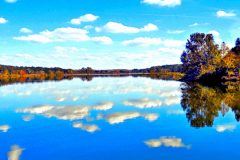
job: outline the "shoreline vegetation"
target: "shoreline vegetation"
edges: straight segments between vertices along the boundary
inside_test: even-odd
[[[83,68],[79,70],[68,69],[56,68],[32,67],[18,67],[14,66],[0,65],[0,82],[3,81],[7,82],[8,81],[22,82],[29,81],[33,81],[54,80],[71,79],[75,77],[79,77],[83,79],[91,79],[94,77],[106,77],[110,76],[114,77],[123,76],[121,77],[127,76],[140,77],[138,76],[145,77],[150,77],[156,79],[161,77],[163,79],[176,80],[180,80],[184,75],[185,74],[181,73],[182,69],[182,65],[169,65],[153,67],[145,69],[135,69],[131,70],[123,69],[101,70],[95,70],[89,67],[87,68]]]
[[[143,69],[134,69],[130,70],[126,69],[99,70],[95,70],[89,67],[76,70],[70,69],[38,67],[21,67],[4,65],[0,65],[0,83],[7,84],[13,82],[25,82],[49,80],[54,80],[71,79],[74,77],[81,77],[86,80],[101,76],[130,76],[137,77],[135,76],[149,77],[154,79],[177,80],[185,82],[199,82],[204,83],[207,85],[216,85],[221,83],[230,82],[240,82],[240,38],[237,39],[234,47],[231,49],[223,42],[220,46],[214,42],[214,38],[212,34],[195,33],[190,35],[190,39],[187,41],[185,50],[180,57],[182,64],[169,65],[159,66]]]

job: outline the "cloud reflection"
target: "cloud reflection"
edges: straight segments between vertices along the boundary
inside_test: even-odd
[[[111,124],[117,124],[125,122],[127,120],[133,119],[137,118],[142,117],[146,119],[151,122],[152,122],[158,119],[159,116],[158,115],[153,113],[151,114],[144,114],[137,112],[127,112],[123,113],[119,112],[117,113],[115,113],[108,115],[105,117],[106,121],[110,123]]]
[[[180,97],[167,97],[163,100],[157,100],[145,98],[139,99],[135,99],[123,101],[123,104],[126,106],[131,106],[142,109],[146,108],[150,108],[161,107],[170,106],[175,104],[179,104],[181,100],[180,101]]]
[[[31,107],[29,108],[17,109],[17,112],[21,113],[40,114],[50,118],[53,117],[63,120],[79,120],[87,117],[88,116],[90,111],[93,110],[107,110],[111,109],[114,104],[111,102],[103,102],[105,103],[101,103],[91,106],[59,106],[43,105]]]
[[[234,125],[228,124],[224,124],[226,125],[217,125],[216,127],[216,131],[222,133],[220,132],[231,131],[235,130],[236,126]]]
[[[188,145],[185,145],[182,141],[182,139],[174,137],[162,137],[158,139],[151,139],[144,142],[146,145],[152,148],[156,148],[164,146],[165,147],[180,148],[186,148],[188,149],[192,146]]]
[[[10,128],[10,126],[8,125],[1,125],[0,127],[0,131],[5,132],[7,132]]]
[[[159,100],[151,100],[147,98],[145,98],[141,99],[129,100],[123,102],[124,105],[129,106],[133,106],[139,108],[147,108],[160,107],[162,104],[163,103]]]
[[[78,122],[74,122],[76,123],[73,123],[73,127],[75,128],[79,128],[83,130],[88,132],[93,133],[101,129],[96,125],[89,125]]]
[[[32,115],[25,115],[23,116],[22,117],[23,121],[28,122],[34,119],[34,116]]]
[[[16,145],[12,146],[10,151],[8,153],[8,160],[19,160],[22,153],[23,149],[18,146],[19,145]]]

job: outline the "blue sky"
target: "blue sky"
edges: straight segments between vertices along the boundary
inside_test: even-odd
[[[157,65],[180,63],[179,57],[184,48],[184,44],[191,33],[198,32],[211,33],[215,35],[216,42],[220,43],[223,41],[227,42],[229,46],[233,46],[236,38],[240,36],[240,22],[239,18],[240,12],[239,8],[240,4],[240,0],[135,0],[45,0],[0,0],[0,64],[31,66],[44,66],[51,67],[56,66],[66,68],[78,68],[90,66],[97,69],[116,68],[142,68]]]

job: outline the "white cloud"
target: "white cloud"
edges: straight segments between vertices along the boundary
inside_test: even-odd
[[[150,23],[146,25],[141,29],[140,30],[140,31],[145,32],[157,31],[158,29],[159,28],[155,25],[151,23]]]
[[[158,27],[155,25],[151,23],[150,23],[146,25],[141,28],[134,27],[128,26],[125,25],[120,23],[114,22],[109,22],[102,27],[97,27],[94,29],[98,32],[103,31],[113,33],[134,33],[145,32],[149,32],[158,30]]]
[[[96,42],[103,44],[112,44],[112,39],[109,37],[104,36],[100,37],[89,37],[88,35],[88,31],[83,29],[67,27],[68,28],[56,28],[55,30],[51,31],[47,30],[43,31],[38,34],[33,34],[26,36],[14,37],[13,39],[22,41],[26,41],[40,43],[45,43],[60,42],[64,42],[68,41],[77,42],[91,41]]]
[[[123,47],[118,51],[106,51],[99,50],[98,53],[94,53],[89,47],[89,51],[84,53],[77,47],[79,51],[77,52],[68,52],[73,50],[65,46],[66,49],[62,50],[62,52],[56,52],[55,48],[50,48],[45,51],[41,51],[37,54],[27,53],[21,53],[21,52],[11,55],[7,54],[2,54],[0,57],[0,64],[4,64],[9,65],[14,64],[18,66],[36,66],[57,67],[78,69],[84,67],[88,66],[93,68],[104,69],[115,69],[120,66],[124,66],[124,68],[129,69],[139,68],[139,63],[141,63],[141,68],[146,68],[151,66],[155,66],[169,64],[180,64],[179,54],[181,54],[181,52],[175,54],[171,54],[160,52],[159,48],[163,46],[159,46],[155,49],[142,49],[138,51],[128,51]],[[185,49],[184,48],[179,48],[179,51]],[[175,48],[173,47],[164,47],[162,48]],[[50,58],[46,59],[46,54]],[[65,58],[58,58],[63,56]],[[161,59],[161,61],[158,60]]]
[[[19,145],[16,145],[12,146],[10,151],[8,153],[8,160],[19,160],[22,153],[23,149],[18,146]]]
[[[228,12],[221,10],[220,10],[216,12],[216,16],[220,18],[221,17],[233,17],[237,15],[233,12]]]
[[[55,30],[51,31],[47,30],[43,31],[38,34],[34,34],[26,36],[14,37],[15,40],[28,41],[42,43],[58,42],[71,41],[86,41],[90,39],[88,35],[88,31],[87,31],[83,29],[67,27],[68,28],[56,28]]]
[[[102,30],[102,28],[100,27],[95,27],[95,31],[97,32],[101,32]]]
[[[220,33],[218,31],[214,30],[210,31],[208,33],[213,35],[214,37],[215,42],[219,44],[221,44],[223,41],[220,36]]]
[[[189,27],[195,27],[202,26],[206,26],[210,24],[208,23],[199,23],[195,22],[195,23],[189,25]]]
[[[174,48],[162,47],[157,50],[161,53],[170,54],[172,54],[181,55],[183,51],[182,49]]]
[[[162,42],[163,41],[159,38],[153,38],[143,37],[139,37],[131,40],[126,40],[121,43],[124,45],[139,46],[147,46],[156,45],[160,45]]]
[[[18,1],[16,0],[5,0],[5,2],[10,3],[16,3]]]
[[[85,15],[78,17],[80,18],[75,18],[70,21],[70,23],[75,25],[79,25],[83,22],[91,22],[96,21],[99,17],[100,16],[96,16],[92,14],[85,14]]]
[[[68,53],[72,53],[81,51],[85,51],[85,49],[84,48],[70,47],[56,46],[54,48],[56,52],[56,53],[60,54],[64,54],[68,52]]]
[[[138,46],[147,46],[158,45],[162,45],[168,47],[180,47],[184,46],[185,42],[186,41],[177,40],[173,40],[169,39],[163,40],[159,38],[142,37],[140,37],[130,40],[126,40],[122,42],[123,45]]]
[[[184,46],[186,42],[182,40],[177,40],[169,39],[165,39],[167,40],[163,40],[162,44],[167,47],[184,47]]]
[[[170,34],[181,34],[185,32],[185,30],[168,30],[167,33]]]
[[[4,24],[8,22],[8,20],[4,19],[6,18],[0,17],[0,24]]]
[[[91,25],[88,25],[84,26],[84,29],[89,30],[95,28]]]
[[[19,32],[24,33],[33,33],[31,32],[33,31],[28,28],[24,28],[26,27],[22,28],[19,30]]]
[[[225,125],[220,125],[216,126],[216,131],[219,132],[232,131],[237,127],[234,125],[227,124]]]
[[[153,148],[157,148],[163,146],[167,147],[180,148],[185,148],[189,149],[190,147],[190,145],[185,145],[182,141],[182,139],[174,137],[162,137],[158,139],[153,139],[145,141],[144,143],[148,146]]]
[[[106,36],[102,36],[100,37],[94,37],[90,39],[94,42],[95,42],[103,44],[108,45],[112,44],[113,42],[111,38]]]
[[[143,0],[142,3],[153,5],[161,6],[162,7],[166,6],[167,7],[174,7],[180,5],[181,5],[181,0]]]

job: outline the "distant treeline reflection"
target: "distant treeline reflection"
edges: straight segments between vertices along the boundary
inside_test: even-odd
[[[174,73],[165,73],[163,74],[136,74],[130,75],[132,74],[118,75],[86,75],[68,76],[62,76],[44,77],[34,76],[30,77],[26,77],[4,78],[0,78],[0,86],[12,84],[23,83],[34,83],[50,81],[56,81],[67,80],[71,80],[75,78],[78,78],[82,80],[83,81],[90,81],[94,78],[103,77],[101,78],[108,77],[142,77],[160,80],[178,80],[181,75]]]
[[[181,104],[183,109],[186,113],[186,116],[192,127],[198,127],[196,128],[205,127],[210,127],[214,124],[214,119],[219,116],[220,113],[223,117],[224,115],[231,110],[235,113],[235,117],[237,121],[240,121],[240,83],[231,83],[229,82],[221,86],[215,87],[206,87],[198,83],[183,83],[181,86],[182,93],[182,97]]]

